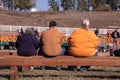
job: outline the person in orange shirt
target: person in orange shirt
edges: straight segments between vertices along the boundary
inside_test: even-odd
[[[84,19],[82,22],[82,27],[76,30],[71,33],[68,39],[69,49],[69,54],[73,56],[79,57],[83,57],[94,56],[96,54],[96,50],[99,45],[100,42],[98,38],[95,34],[95,33],[90,30],[89,31],[89,27],[90,23],[88,19]],[[80,70],[88,70],[90,67],[91,66],[81,66]]]
[[[55,21],[51,21],[49,24],[49,29],[48,29],[42,33],[40,39],[41,45],[41,49],[43,52],[44,56],[49,57],[53,57],[58,56],[64,53],[61,53],[62,49],[61,44],[63,43],[64,35],[60,32],[58,30],[56,27],[57,27],[57,23]]]
[[[64,55],[64,50],[61,45],[64,41],[64,35],[60,32],[58,30],[56,27],[57,27],[57,25],[56,21],[51,21],[49,24],[49,29],[48,29],[41,34],[40,41],[41,44],[39,53],[37,54],[42,55],[43,55],[47,57],[55,57],[60,55]],[[57,70],[61,70],[61,67],[59,66],[58,65]]]
[[[107,36],[107,42],[109,49],[112,49],[113,44],[111,43],[113,43],[113,39],[110,33],[108,33]]]

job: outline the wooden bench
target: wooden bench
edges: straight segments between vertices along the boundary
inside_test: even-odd
[[[17,55],[17,53],[15,52],[11,52],[8,51],[4,52],[0,52],[0,56],[12,55]]]
[[[17,55],[12,56],[8,55],[9,56],[4,56],[0,57],[0,66],[9,66],[11,67],[10,72],[10,80],[14,80],[16,79],[18,75],[18,71],[17,66],[82,66],[80,65],[85,66],[120,66],[120,59],[119,57],[109,56],[101,56],[85,57],[81,57],[81,58],[70,56],[60,56],[56,57],[48,58],[41,56],[35,56],[27,57],[15,56]]]

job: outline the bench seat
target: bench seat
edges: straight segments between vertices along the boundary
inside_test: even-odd
[[[70,56],[60,56],[48,58],[41,56],[34,56],[28,57],[18,56],[14,55],[16,56],[4,56],[0,57],[0,66],[38,66],[42,65],[49,66],[57,66],[55,65],[60,66],[58,65],[66,66],[70,65],[70,66],[74,65],[79,66],[83,65],[90,66],[120,66],[120,59],[119,57],[109,56],[101,56],[85,57],[79,57],[81,58]]]
[[[120,66],[120,59],[119,57],[109,56],[101,56],[85,57],[81,57],[65,56],[61,56],[53,57],[49,58],[41,56],[34,56],[26,57],[14,55],[7,55],[5,56],[1,56],[0,59],[0,66],[9,66],[11,67],[10,72],[10,80],[15,80],[18,75],[18,71],[17,66],[27,66],[25,67],[30,66]]]

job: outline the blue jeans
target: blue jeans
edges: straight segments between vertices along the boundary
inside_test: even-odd
[[[64,55],[65,53],[65,48],[62,48],[61,53],[61,55]]]
[[[38,55],[40,55],[48,57],[50,56],[45,55],[43,51],[44,50],[39,50]],[[60,55],[64,55],[65,51],[64,47],[63,49],[62,47],[60,54]]]
[[[81,66],[80,69],[87,70],[92,66]],[[98,52],[97,50],[94,56],[98,56]]]
[[[80,69],[87,70],[91,67],[89,66],[81,66]],[[67,67],[71,70],[77,69],[77,66],[69,66]],[[94,56],[98,56],[98,52],[97,50]]]
[[[41,55],[47,57],[55,57],[53,56],[49,56],[45,55],[43,51],[41,50],[39,50],[38,55]],[[59,55],[64,55],[65,51],[65,49],[63,47],[61,50],[61,54]],[[57,66],[57,69],[60,70],[61,68],[61,66]],[[41,67],[44,71],[45,67],[45,66],[41,66]]]

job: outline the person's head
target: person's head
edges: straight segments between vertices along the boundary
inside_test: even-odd
[[[25,33],[25,34],[29,34],[34,35],[34,33],[32,29],[30,28],[26,28]]]
[[[54,27],[58,26],[56,25],[58,24],[54,21],[51,21],[49,24],[49,28]]]
[[[113,31],[117,32],[117,28]]]
[[[89,29],[90,21],[87,19],[83,19],[82,24],[83,28],[88,29]]]

